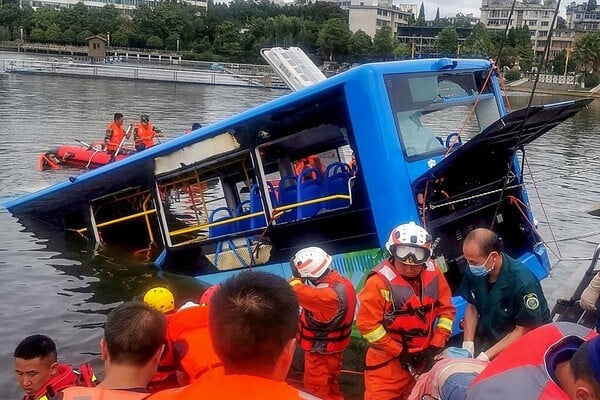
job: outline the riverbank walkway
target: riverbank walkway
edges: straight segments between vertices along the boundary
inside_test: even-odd
[[[587,90],[579,88],[578,85],[571,83],[558,83],[538,82],[535,93],[553,95],[563,95],[575,97],[593,97],[597,98],[600,97],[600,85]],[[530,78],[522,78],[522,79],[512,82],[507,85],[507,90],[517,92],[531,93],[534,81]]]

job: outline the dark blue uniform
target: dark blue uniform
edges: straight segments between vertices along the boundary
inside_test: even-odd
[[[516,325],[533,328],[541,325],[550,322],[550,314],[546,300],[539,282],[533,273],[522,263],[502,253],[502,266],[497,281],[490,285],[487,276],[478,277],[474,275],[467,269],[460,286],[460,295],[465,298],[467,302],[475,306],[479,314],[476,338],[479,343],[484,343],[482,351],[484,351],[514,329]]]

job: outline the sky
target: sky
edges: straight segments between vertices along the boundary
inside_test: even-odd
[[[463,14],[467,14],[471,13],[475,16],[479,16],[480,12],[481,0],[425,0],[423,1],[425,9],[426,19],[433,19],[435,15],[438,6],[440,9],[440,17],[446,17],[454,16],[461,11]],[[419,0],[414,0],[410,1],[402,1],[402,3],[411,3],[420,4]]]

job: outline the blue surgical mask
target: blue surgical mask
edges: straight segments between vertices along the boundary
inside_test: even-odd
[[[486,265],[490,258],[491,254],[492,253],[490,253],[482,265],[477,265],[469,264],[469,268],[472,274],[476,276],[486,276],[493,269],[493,265],[490,269],[487,269]]]

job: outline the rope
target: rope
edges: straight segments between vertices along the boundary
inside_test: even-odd
[[[436,205],[431,205],[428,207],[432,210],[438,208],[452,205],[461,202],[474,199],[481,197],[501,191],[501,189],[497,189],[495,190],[494,190],[482,193],[476,195],[470,196],[447,202]],[[507,188],[507,189],[511,189],[521,187],[525,185],[523,184],[518,184],[508,187]]]
[[[506,102],[507,107],[509,112],[513,110],[512,109],[507,92],[504,76],[503,72],[498,68],[499,79],[501,86],[501,88],[504,94],[504,99]]]
[[[531,179],[542,210],[542,212],[546,221],[550,221],[541,197],[535,180],[531,174],[531,170],[528,161],[524,154],[524,162],[530,174]],[[553,229],[551,224],[549,222],[548,225],[553,241],[556,241],[556,237]],[[559,247],[557,245],[556,248],[560,260],[562,257],[562,255]]]

